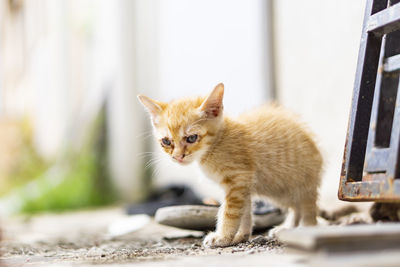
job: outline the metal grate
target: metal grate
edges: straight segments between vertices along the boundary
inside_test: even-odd
[[[351,112],[344,155],[339,192],[339,199],[349,201],[400,201],[400,97],[399,93],[400,65],[400,0],[368,0],[365,13],[354,89]]]

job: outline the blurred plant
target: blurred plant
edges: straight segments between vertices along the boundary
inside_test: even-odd
[[[116,195],[109,178],[107,159],[107,136],[105,111],[103,107],[94,121],[84,139],[82,147],[77,151],[73,149],[69,150],[63,155],[55,172],[50,172],[50,177],[46,175],[37,179],[39,192],[30,195],[26,195],[27,191],[21,196],[24,200],[21,209],[22,212],[32,213],[42,211],[57,211],[110,204],[116,200]],[[56,174],[53,178],[51,174]]]
[[[19,186],[0,200],[0,206],[5,214],[13,213],[17,211],[21,211],[27,213],[34,213],[44,211],[59,211],[104,205],[114,202],[117,198],[109,178],[107,158],[107,140],[106,113],[103,107],[95,119],[85,128],[88,129],[84,135],[82,145],[77,146],[72,145],[62,154],[58,160],[51,164],[44,162],[35,151],[33,146],[31,137],[24,141],[24,151],[11,177],[14,182],[13,186]],[[26,136],[32,136],[31,133]]]
[[[11,122],[3,123],[1,129],[4,131],[1,137],[3,145],[2,153],[8,158],[2,157],[2,164],[0,172],[1,179],[0,196],[7,194],[11,190],[26,183],[43,174],[51,163],[45,161],[36,151],[33,145],[33,132],[30,118],[27,117],[18,122]]]

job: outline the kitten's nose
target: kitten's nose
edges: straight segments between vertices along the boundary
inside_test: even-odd
[[[180,162],[182,162],[185,156],[185,154],[183,154],[179,156],[173,156],[174,159]]]

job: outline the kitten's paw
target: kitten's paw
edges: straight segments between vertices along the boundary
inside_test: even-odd
[[[232,242],[232,244],[237,244],[248,241],[250,236],[250,234],[248,233],[237,233],[234,238]]]
[[[268,233],[268,237],[272,238],[276,238],[277,234],[283,230],[289,229],[288,227],[284,226],[280,226],[282,225],[278,226],[277,226],[271,229]]]
[[[203,242],[203,244],[205,247],[209,247],[213,248],[218,247],[226,247],[232,245],[232,238],[229,238],[231,237],[221,235],[215,232],[210,232],[205,238]]]

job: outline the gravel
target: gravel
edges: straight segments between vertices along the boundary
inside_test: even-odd
[[[213,249],[203,247],[201,242],[206,232],[181,230],[176,228],[160,225],[152,221],[142,229],[132,233],[117,237],[109,237],[105,233],[108,224],[106,218],[119,217],[115,214],[89,213],[82,217],[72,218],[54,215],[50,217],[41,217],[30,220],[14,220],[4,225],[5,240],[1,241],[0,252],[3,266],[17,266],[27,262],[36,263],[40,265],[46,263],[85,263],[90,264],[127,263],[145,261],[156,261],[172,259],[177,257],[226,254],[254,254],[266,252],[278,252],[282,250],[282,245],[275,240],[260,236],[256,236],[250,241],[230,247]],[[69,218],[74,223],[73,227],[67,227]],[[64,221],[65,227],[60,227],[60,221]]]

